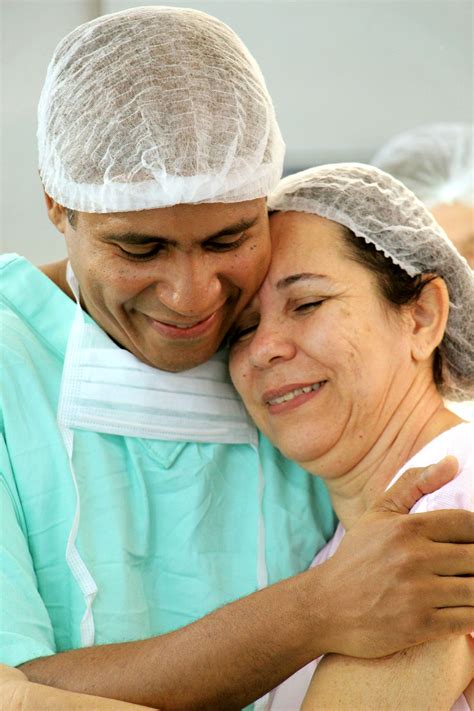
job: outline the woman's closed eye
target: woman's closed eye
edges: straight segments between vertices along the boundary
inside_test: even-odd
[[[304,301],[296,303],[293,307],[293,310],[298,313],[306,313],[311,311],[322,305],[326,299],[316,298],[311,298]]]
[[[241,342],[251,337],[251,336],[256,330],[258,326],[258,321],[256,320],[251,322],[239,324],[236,324],[231,331],[228,338],[230,346],[232,346],[238,342]]]

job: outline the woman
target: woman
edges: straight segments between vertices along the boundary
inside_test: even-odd
[[[315,559],[313,565],[328,561],[354,523],[375,498],[409,466],[420,466],[453,453],[461,463],[458,476],[441,490],[422,498],[412,511],[440,508],[473,508],[474,428],[444,406],[443,397],[460,400],[472,398],[474,391],[474,280],[472,272],[422,203],[398,181],[374,167],[352,164],[340,164],[308,170],[285,179],[269,200],[273,249],[271,268],[260,291],[242,315],[232,336],[231,371],[234,383],[257,425],[285,454],[325,480],[341,524],[332,540]],[[328,654],[317,667],[303,706],[305,710],[437,709],[469,709],[464,691],[472,679],[471,639],[450,636],[374,662]],[[274,692],[271,708],[289,711],[299,708],[311,679],[315,663],[295,674]]]

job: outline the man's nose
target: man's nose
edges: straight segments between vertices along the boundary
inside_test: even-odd
[[[266,322],[261,320],[253,337],[249,346],[249,357],[251,365],[258,369],[266,369],[275,365],[292,359],[296,353],[296,346],[290,335],[278,321]]]
[[[163,304],[172,311],[184,315],[209,316],[213,309],[221,306],[222,294],[222,286],[221,279],[214,266],[205,259],[194,255],[182,255],[175,264],[169,266],[164,279],[157,286],[158,297]]]

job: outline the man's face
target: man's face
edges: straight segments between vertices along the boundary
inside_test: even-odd
[[[70,262],[79,281],[83,306],[99,325],[118,343],[147,364],[167,371],[180,371],[194,367],[210,358],[219,347],[230,326],[261,284],[268,268],[270,259],[270,240],[265,198],[237,203],[215,203],[177,206],[133,212],[104,214],[78,213],[74,228],[64,217],[56,225],[65,235]]]

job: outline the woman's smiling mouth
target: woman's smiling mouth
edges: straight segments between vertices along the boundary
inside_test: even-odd
[[[263,395],[262,399],[271,414],[278,414],[296,408],[316,396],[327,381],[323,380],[318,382],[303,384],[292,384],[276,390],[266,391]]]

